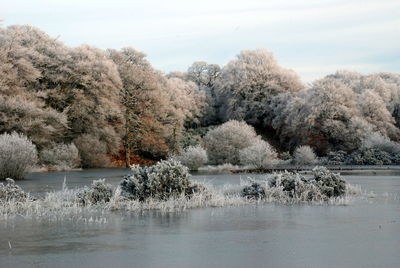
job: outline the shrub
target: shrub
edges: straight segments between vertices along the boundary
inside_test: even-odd
[[[92,135],[88,134],[84,134],[76,139],[74,142],[79,151],[81,157],[81,161],[82,167],[102,167],[110,165],[110,160],[107,156],[107,144],[99,140],[99,137]]]
[[[300,165],[310,165],[315,163],[317,159],[316,160],[316,156],[313,150],[310,146],[304,145],[306,146],[301,146],[296,149],[294,153],[294,160],[295,164]]]
[[[315,167],[313,170],[313,178],[307,179],[297,173],[293,174],[290,173],[274,174],[269,182],[269,186],[275,188],[281,188],[283,192],[286,192],[290,197],[295,198],[305,199],[310,201],[319,198],[327,199],[331,197],[336,197],[344,195],[346,191],[346,181],[338,174],[333,173],[324,167]]]
[[[284,173],[280,174],[274,174],[270,180],[269,182],[269,186],[272,187],[282,187],[282,191],[289,192],[293,193],[297,191],[298,190],[298,186],[301,184],[307,183],[307,180],[302,176],[298,174]]]
[[[257,200],[265,198],[266,195],[265,190],[260,183],[254,182],[252,182],[251,185],[244,187],[241,193],[241,196],[246,198],[248,199],[252,199]]]
[[[69,169],[73,168],[78,167],[80,163],[80,159],[78,150],[74,144],[56,144],[50,148],[42,150],[39,155],[40,161],[42,164],[52,166],[58,167],[62,169]]]
[[[347,153],[345,151],[339,150],[340,151],[329,152],[327,156],[327,164],[330,165],[345,165],[348,161],[347,157]]]
[[[194,189],[189,180],[190,175],[187,167],[184,166],[178,161],[171,159],[170,160],[160,161],[156,165],[148,167],[141,167],[137,165],[131,166],[132,174],[124,177],[120,184],[121,190],[121,195],[128,199],[132,199],[142,201],[144,201],[149,198],[155,198],[159,200],[165,200],[171,197],[178,197],[181,195],[190,195],[193,190]]]
[[[239,164],[240,160],[239,152],[243,149],[250,146],[258,140],[259,140],[253,127],[249,126],[245,122],[241,121],[242,122],[231,120],[209,131],[204,138],[204,144],[208,154],[211,163],[216,164],[225,164],[223,163]]]
[[[330,171],[324,167],[316,167],[312,170],[314,177],[312,180],[313,183],[315,180],[315,183],[322,193],[328,197],[335,197],[340,196],[345,194],[346,188],[346,181],[338,174]]]
[[[290,161],[292,160],[292,156],[291,156],[290,152],[284,152],[280,154],[280,159],[282,159],[284,161]]]
[[[14,132],[11,134],[4,134],[0,135],[0,179],[11,178],[18,179],[22,179],[25,173],[32,167],[37,163],[37,152],[36,147],[26,136],[18,134]]]
[[[362,148],[374,148],[378,150],[386,152],[390,154],[396,154],[400,153],[400,144],[392,141],[388,138],[384,136],[377,132],[374,132],[366,137],[363,141],[362,144]]]
[[[360,148],[360,149],[352,153],[349,157],[349,163],[357,165],[388,165],[392,164],[392,157],[389,153],[376,148]]]
[[[180,142],[180,146],[181,148],[185,148],[190,146],[194,146],[201,145],[203,137],[206,135],[209,130],[214,128],[213,126],[209,126],[207,127],[202,127],[185,129],[185,131],[183,131],[182,136],[179,142]]]
[[[97,180],[94,180],[90,188],[89,187],[85,187],[77,193],[76,198],[76,200],[79,204],[84,205],[88,205],[100,203],[104,203],[109,202],[112,196],[113,190],[111,185],[106,183],[105,184],[105,179],[101,179]]]
[[[391,158],[392,164],[399,165],[400,165],[400,153],[396,154],[393,154]]]
[[[0,183],[0,202],[6,202],[13,201],[22,202],[27,200],[28,196],[19,186],[15,184],[15,181],[9,178],[6,179],[7,183],[7,184]]]
[[[182,164],[186,166],[191,170],[197,170],[202,166],[208,161],[207,152],[199,145],[197,146],[190,146],[185,149],[181,154],[177,156],[177,160],[179,160]]]
[[[241,150],[239,153],[240,157],[240,163],[243,165],[248,165],[258,169],[262,168],[267,169],[272,167],[276,165],[279,161],[277,153],[271,145],[267,142],[260,139],[250,146]]]

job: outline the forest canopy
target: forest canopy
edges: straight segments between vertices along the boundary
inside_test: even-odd
[[[243,121],[255,128],[254,136],[258,135],[279,152],[293,151],[299,146],[308,145],[321,157],[335,151],[351,153],[361,148],[371,136],[390,142],[398,142],[400,138],[400,74],[388,73],[363,74],[345,71],[341,71],[305,85],[296,73],[279,65],[271,52],[265,49],[244,50],[224,66],[205,62],[195,62],[184,72],[163,73],[152,66],[145,54],[131,47],[103,50],[87,45],[69,47],[37,28],[26,25],[0,26],[0,134],[15,132],[28,137],[36,147],[40,155],[48,155],[61,148],[69,148],[76,159],[76,148],[79,154],[82,167],[90,167],[139,163],[166,158],[170,153],[179,153],[189,146],[201,145],[208,130],[231,120]]]

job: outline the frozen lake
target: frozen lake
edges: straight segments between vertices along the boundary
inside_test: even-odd
[[[37,220],[18,219],[11,222],[5,221],[0,222],[0,267],[183,267],[369,267],[398,267],[400,262],[400,171],[372,172],[351,172],[345,171],[344,176],[349,183],[360,185],[363,190],[374,193],[356,198],[349,206],[307,205],[280,205],[272,204],[235,207],[196,209],[173,213],[149,212],[140,213],[110,212],[106,214],[107,224],[84,224],[72,221],[52,222]],[[115,186],[129,170],[123,169],[93,169],[73,172],[31,173],[25,181],[17,182],[25,190],[39,194],[51,190],[59,190],[65,177],[69,187],[79,187],[90,184],[93,179],[104,178]],[[196,174],[193,179],[218,185],[239,183],[241,175],[235,174]]]

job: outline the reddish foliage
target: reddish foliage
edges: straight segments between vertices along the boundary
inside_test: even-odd
[[[121,166],[121,167],[126,165],[125,151],[123,147],[121,146],[119,149],[119,154],[117,155],[111,155],[109,156],[112,162],[111,165],[114,166]],[[146,159],[134,154],[131,154],[130,159],[130,165],[136,164],[141,165],[147,166],[154,165],[156,162],[157,161],[153,160]]]
[[[311,135],[308,143],[310,146],[314,148],[318,155],[325,155],[327,152],[329,145],[329,143],[324,136],[320,135]]]

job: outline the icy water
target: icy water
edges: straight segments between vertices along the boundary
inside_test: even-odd
[[[400,267],[400,172],[351,172],[345,171],[344,176],[348,182],[360,185],[364,191],[374,192],[360,197],[347,206],[309,205],[250,205],[235,207],[197,209],[176,213],[147,212],[139,213],[111,212],[105,216],[108,222],[87,224],[70,220],[59,222],[20,219],[0,222],[0,267],[183,267],[369,267]],[[90,184],[93,179],[103,178],[115,185],[128,170],[122,169],[94,169],[75,172],[31,173],[25,181],[17,182],[26,190],[39,194],[51,190],[59,190],[65,177],[69,187],[79,187]],[[235,184],[246,175],[206,174],[196,174],[193,179],[211,183],[220,186],[226,183]]]

